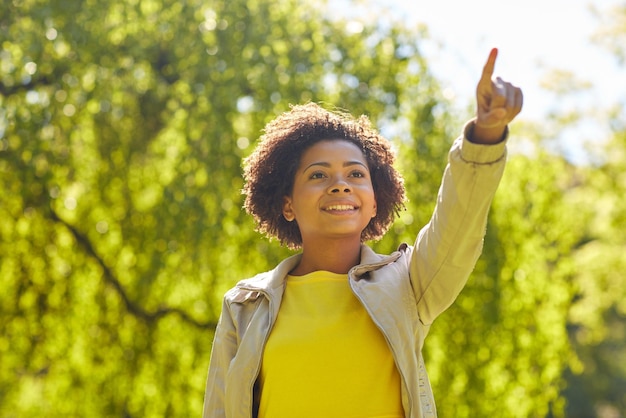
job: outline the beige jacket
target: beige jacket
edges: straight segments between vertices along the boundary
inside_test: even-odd
[[[476,145],[466,139],[471,122],[464,127],[464,135],[455,141],[451,149],[434,213],[429,223],[420,231],[414,246],[403,245],[391,255],[379,255],[363,244],[360,264],[350,269],[349,278],[351,287],[387,340],[402,379],[402,400],[406,418],[436,417],[435,403],[421,353],[430,326],[436,317],[451,305],[465,284],[481,252],[489,208],[504,168],[506,152],[505,141],[495,145]],[[260,370],[264,346],[278,314],[286,276],[298,263],[300,255],[295,255],[283,261],[273,270],[240,282],[224,296],[223,309],[215,335],[209,368],[204,407],[204,418],[255,418],[258,401],[255,384]]]

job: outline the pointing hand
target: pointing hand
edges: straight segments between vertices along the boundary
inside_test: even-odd
[[[498,51],[495,47],[490,53],[484,68],[476,89],[477,109],[476,120],[472,140],[473,142],[482,143],[494,143],[502,140],[506,127],[521,111],[523,102],[523,95],[521,89],[503,80],[499,77],[493,78],[493,75]]]

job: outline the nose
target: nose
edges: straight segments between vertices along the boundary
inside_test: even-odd
[[[341,179],[337,179],[329,188],[329,193],[333,194],[342,192],[345,193],[351,193],[352,190],[349,184],[345,180]]]

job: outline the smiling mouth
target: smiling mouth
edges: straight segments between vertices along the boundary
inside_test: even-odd
[[[325,208],[323,209],[326,211],[352,211],[357,209],[357,207],[350,205],[332,205]]]

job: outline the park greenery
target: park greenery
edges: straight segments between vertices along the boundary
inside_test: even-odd
[[[256,232],[251,219],[242,210],[241,159],[250,153],[265,124],[292,104],[313,101],[369,116],[397,148],[399,169],[405,174],[409,203],[384,239],[371,244],[378,252],[392,251],[400,242],[411,241],[431,214],[449,146],[470,114],[453,110],[419,49],[426,32],[398,23],[354,21],[297,0],[74,0],[11,0],[0,5],[0,417],[199,417],[212,341],[224,291],[241,279],[272,267],[289,252]],[[549,114],[541,126],[521,121],[512,126],[512,141],[524,141],[524,152],[512,152],[490,216],[483,255],[458,302],[437,320],[427,341],[425,356],[441,417],[600,417],[626,409],[626,130],[623,104],[601,110],[611,135],[595,139],[588,163],[575,164],[549,146],[560,131],[587,117],[588,108],[569,115]],[[610,41],[626,35],[626,9],[611,11],[613,29],[598,36],[618,58],[625,55],[624,43]]]

